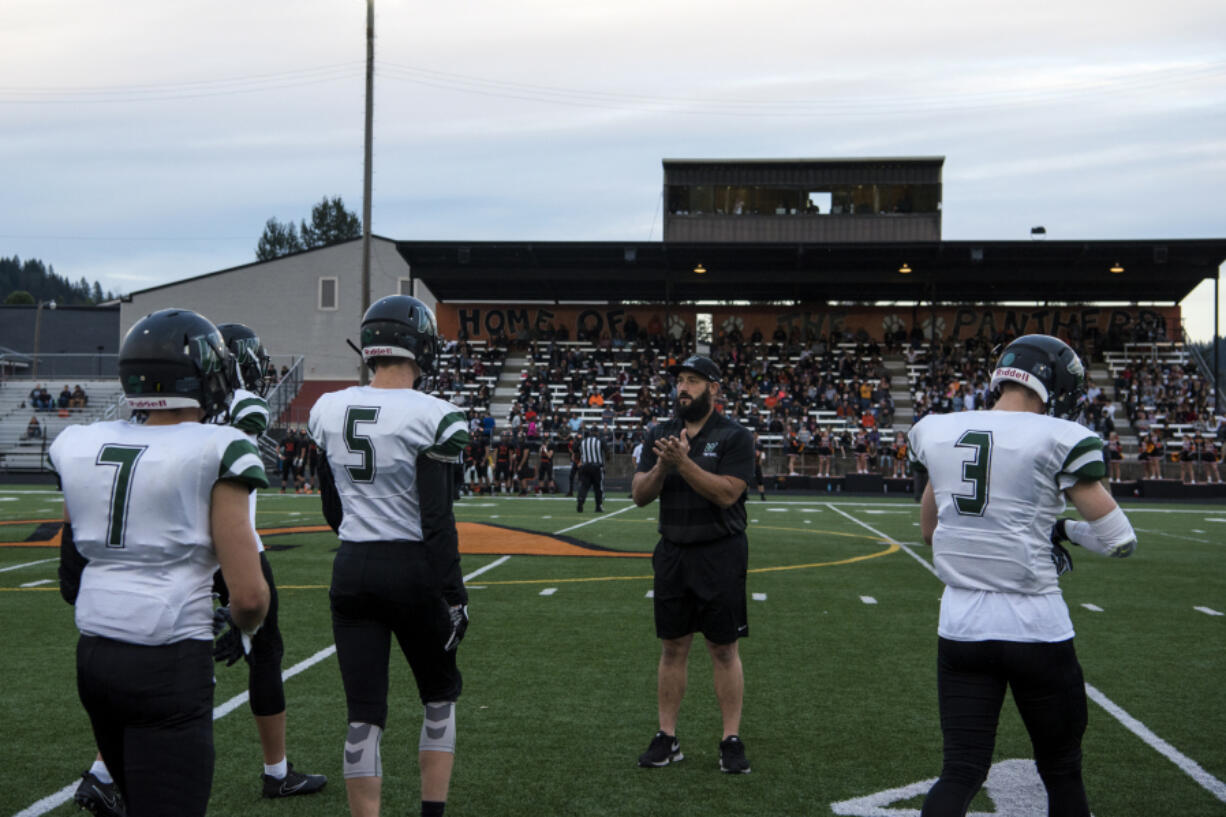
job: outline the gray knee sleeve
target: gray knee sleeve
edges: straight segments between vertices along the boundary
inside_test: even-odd
[[[372,777],[382,777],[380,743],[383,730],[374,724],[350,722],[344,749],[343,773],[345,778]]]
[[[454,753],[456,741],[455,702],[451,701],[426,703],[419,745],[419,751],[434,751]]]

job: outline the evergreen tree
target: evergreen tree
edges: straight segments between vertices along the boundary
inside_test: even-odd
[[[361,220],[357,214],[346,210],[342,199],[339,195],[329,200],[326,196],[312,208],[311,222],[309,226],[305,220],[301,224],[301,233],[303,244],[309,249],[328,246],[350,240],[361,236],[362,232]]]
[[[267,261],[305,249],[296,227],[292,222],[282,223],[275,218],[270,218],[266,223],[264,231],[258,242],[256,250],[256,258],[261,261]]]

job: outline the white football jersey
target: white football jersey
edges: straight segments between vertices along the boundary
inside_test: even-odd
[[[390,541],[422,541],[422,534],[416,467],[417,456],[424,453],[441,461],[456,462],[469,440],[468,425],[464,413],[452,404],[416,390],[357,386],[322,395],[310,411],[309,433],[327,457],[344,513],[338,536],[346,542]]]
[[[211,534],[210,511],[213,486],[220,479],[236,480],[253,489],[269,485],[261,461],[251,439],[231,426],[191,423],[158,426],[113,421],[66,428],[50,446],[49,456],[61,483],[77,549],[89,561],[82,574],[74,615],[80,632],[143,645],[160,645],[187,639],[212,640],[211,582],[218,567]]]
[[[1103,478],[1102,442],[1091,430],[1071,422],[1036,413],[1007,411],[973,411],[926,416],[909,431],[910,454],[916,467],[928,472],[938,511],[937,527],[933,535],[933,559],[939,577],[947,584],[941,600],[938,635],[958,641],[1000,640],[1028,642],[1061,642],[1075,635],[1051,559],[1050,527],[1065,507],[1063,491],[1080,480]]]

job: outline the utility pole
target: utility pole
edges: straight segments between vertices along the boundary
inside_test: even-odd
[[[371,301],[370,261],[371,241],[373,114],[374,42],[374,0],[367,0],[367,15],[366,38],[367,49],[365,83],[365,113],[363,207],[362,225],[363,229],[361,271],[362,301],[362,315],[369,308]],[[363,360],[360,372],[360,383],[365,386],[369,381],[369,369]]]

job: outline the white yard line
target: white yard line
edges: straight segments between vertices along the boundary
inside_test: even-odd
[[[61,805],[70,801],[79,785],[79,781],[74,781],[62,789],[37,801],[14,815],[14,817],[40,817]],[[321,662],[336,652],[335,643],[321,650],[304,660],[283,671],[282,678],[286,680]],[[213,720],[217,720],[227,715],[248,701],[248,692],[244,691],[214,708]],[[464,576],[466,581],[506,562],[511,556],[504,556]]]
[[[1219,800],[1226,803],[1226,784],[1209,773],[1204,768],[1159,737],[1143,724],[1131,716],[1092,685],[1085,683],[1087,695],[1154,750],[1166,757]],[[899,545],[936,576],[935,568],[926,560],[914,553],[891,537],[885,535],[858,519],[830,505],[831,509],[837,512],[886,541]]]
[[[631,504],[626,507],[616,511],[596,515],[590,519],[554,532],[553,535],[559,535],[612,517],[633,509],[638,506]]]
[[[825,503],[831,510],[866,529],[881,539],[896,545],[936,576],[937,574],[931,563],[917,554],[908,546],[884,534],[866,523],[843,511],[831,503]]]
[[[1220,801],[1226,803],[1226,784],[1209,773],[1197,763],[1176,749],[1122,709],[1096,688],[1087,683],[1086,688],[1088,696],[1097,703],[1149,746],[1167,758]]]
[[[57,561],[58,557],[43,559],[35,561],[8,566],[0,569],[0,573],[6,572],[50,562]]]

